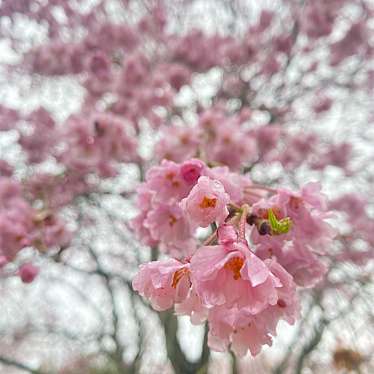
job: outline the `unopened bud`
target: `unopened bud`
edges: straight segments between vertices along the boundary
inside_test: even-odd
[[[248,214],[246,220],[249,225],[253,225],[255,224],[258,217],[257,216],[253,214],[249,214],[249,216]]]
[[[30,263],[26,263],[22,265],[19,270],[19,275],[23,283],[30,283],[34,280],[37,275],[39,271],[39,270],[37,267]]]
[[[271,227],[268,221],[264,220],[257,226],[259,234],[262,235],[269,235],[271,232]]]

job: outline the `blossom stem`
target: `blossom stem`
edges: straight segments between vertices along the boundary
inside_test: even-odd
[[[239,211],[241,209],[240,206],[232,202],[231,201],[228,205],[229,208],[235,211]]]
[[[249,204],[244,204],[241,209],[242,211],[240,218],[239,227],[239,238],[244,241],[246,241],[245,234],[246,220],[250,209],[248,205]]]
[[[203,242],[203,246],[206,246],[212,244],[217,237],[217,230],[216,230]]]

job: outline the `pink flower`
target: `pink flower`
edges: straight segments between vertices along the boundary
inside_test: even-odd
[[[186,182],[181,173],[179,165],[171,161],[164,160],[161,164],[162,165],[151,168],[146,175],[146,183],[149,189],[155,192],[154,199],[156,201],[167,203],[178,201],[187,196],[191,188],[190,184]]]
[[[323,37],[328,35],[332,32],[334,19],[330,13],[327,5],[323,3],[314,2],[312,3],[308,3],[305,10],[305,14],[303,18],[302,27],[307,36],[311,38],[318,38]]]
[[[250,186],[251,182],[250,182],[249,178],[230,171],[229,167],[215,167],[207,170],[206,175],[212,179],[218,180],[224,187],[225,191],[230,197],[230,201],[240,205],[244,197],[244,188]]]
[[[292,35],[281,35],[274,39],[275,48],[278,52],[282,52],[288,55],[291,52],[293,44],[294,44],[294,36]]]
[[[253,162],[256,156],[256,145],[254,140],[250,134],[243,131],[241,124],[237,122],[238,118],[233,118],[228,117],[218,118],[222,114],[218,113],[216,117],[212,116],[213,122],[206,125],[208,131],[205,144],[203,144],[207,159],[211,162],[218,162],[228,166],[234,170],[238,170],[243,164]],[[209,117],[205,117],[205,121],[209,119]]]
[[[285,215],[291,218],[293,222],[292,234],[300,240],[312,245],[320,246],[320,252],[324,249],[323,247],[330,243],[335,235],[335,231],[330,224],[325,221],[328,216],[326,212],[327,208],[326,198],[321,192],[320,183],[307,183],[302,189],[300,193],[294,193],[284,190],[279,190],[279,194],[277,198],[277,204],[280,208],[285,210]]]
[[[271,24],[274,17],[274,13],[271,11],[264,9],[261,13],[259,18],[258,25],[258,31],[261,32],[265,31]]]
[[[19,275],[23,283],[31,283],[39,273],[39,268],[30,263],[24,263],[19,269]]]
[[[28,178],[24,185],[27,195],[31,199],[42,199],[45,207],[46,206],[50,209],[57,209],[70,204],[75,197],[88,192],[93,186],[88,183],[85,179],[85,176],[78,173],[70,173],[62,174],[36,173]]]
[[[142,53],[138,52],[126,58],[125,62],[123,66],[122,77],[121,75],[120,81],[121,85],[135,86],[143,83],[143,80],[148,76],[149,62],[147,57]],[[121,86],[118,87],[121,89]]]
[[[290,230],[286,233],[274,236],[263,235],[254,228],[251,237],[254,243],[258,243],[267,244],[271,249],[273,245],[280,245],[287,240],[299,241],[303,245],[307,244],[320,252],[324,251],[335,235],[335,231],[332,227],[326,220],[329,216],[326,212],[327,206],[324,195],[321,194],[319,183],[308,183],[302,189],[300,193],[296,193],[283,189],[278,189],[278,194],[274,195],[267,201],[262,200],[252,206],[253,213],[262,219],[268,220],[268,209],[271,208],[278,220],[288,217],[293,221]]]
[[[181,168],[181,172],[183,179],[187,182],[192,184],[196,183],[203,172],[206,168],[205,164],[201,161],[197,159],[193,159],[186,161],[182,164]]]
[[[17,123],[21,117],[17,110],[12,109],[0,104],[0,131],[7,131],[16,128]]]
[[[242,312],[235,307],[228,309],[221,307],[213,309],[209,315],[209,327],[208,344],[210,348],[216,351],[222,352],[227,351],[229,344],[236,355],[240,356],[244,356],[249,349],[253,356],[257,355],[261,350],[264,345],[272,346],[272,338],[267,328],[267,323],[262,316],[254,316],[248,315]]]
[[[158,241],[153,238],[148,228],[146,227],[145,227],[144,223],[147,217],[147,212],[145,211],[140,213],[130,221],[130,228],[135,231],[136,236],[142,243],[151,247],[158,245]]]
[[[12,176],[13,172],[13,170],[12,166],[8,164],[5,160],[0,159],[0,177],[3,176],[8,177]]]
[[[155,261],[141,265],[139,271],[133,280],[132,284],[135,291],[139,292],[143,296],[150,300],[153,308],[159,311],[166,310],[172,307],[175,303],[179,303],[186,299],[190,287],[189,268],[189,264],[184,264],[174,259],[170,259],[162,261]]]
[[[0,256],[0,269],[2,269],[8,262],[7,258],[5,256],[1,255]]]
[[[168,77],[167,78],[174,89],[178,91],[182,86],[187,84],[190,82],[191,76],[191,71],[186,67],[182,65],[178,64],[171,64],[166,67],[167,69],[167,73]]]
[[[343,211],[348,215],[349,220],[352,224],[361,220],[366,216],[366,210],[367,200],[358,194],[352,193],[348,193],[330,202],[329,207],[336,210]]]
[[[262,73],[267,76],[271,76],[279,71],[281,66],[277,59],[272,55],[268,56],[263,63],[262,69]]]
[[[292,276],[294,281],[298,286],[305,287],[311,287],[317,284],[323,277],[326,273],[327,269],[326,265],[313,253],[312,248],[297,242],[293,243],[289,242],[282,246],[273,242],[274,243],[264,243],[256,248],[256,255],[264,260],[268,258],[275,258],[280,265]]]
[[[154,240],[162,241],[166,247],[180,244],[179,247],[191,237],[191,228],[183,213],[183,210],[177,205],[172,205],[160,204],[150,210],[144,223],[144,226],[149,229],[151,235]]]
[[[338,167],[344,169],[349,176],[349,164],[352,159],[352,144],[345,142],[335,144],[329,144],[328,148],[323,152],[322,151],[317,160],[311,164],[312,168],[319,170],[323,170],[325,168],[330,165]]]
[[[361,21],[351,25],[351,27],[346,34],[342,39],[336,42],[331,45],[331,58],[330,62],[333,67],[339,64],[347,58],[356,54],[357,54],[368,47],[368,32],[366,27],[365,22]]]
[[[182,162],[189,158],[194,157],[197,153],[200,142],[200,132],[198,128],[192,128],[185,126],[168,126],[161,129],[161,138],[155,147],[155,153],[158,159],[167,159],[176,162]]]
[[[88,119],[82,116],[71,116],[67,122],[64,137],[66,149],[59,156],[59,160],[68,168],[81,173],[91,173],[95,172],[104,177],[113,177],[116,173],[116,163],[121,162],[131,162],[139,160],[137,153],[137,143],[133,136],[130,124],[113,115],[105,114],[97,114]]]
[[[60,133],[56,130],[55,122],[47,110],[42,107],[40,107],[29,115],[27,119],[30,123],[31,132],[28,134],[21,134],[19,142],[22,147],[26,152],[30,163],[39,163],[45,160],[52,152],[53,148],[57,143]]]
[[[205,168],[205,164],[198,160],[190,160],[181,165],[165,160],[160,166],[151,168],[146,176],[146,182],[138,188],[138,196],[137,205],[141,212],[131,222],[132,227],[143,242],[148,245],[160,245],[160,250],[179,257],[189,255],[194,252],[196,245],[193,236],[193,229],[184,212],[179,205],[182,198],[187,196],[194,183],[194,179],[198,178]]]
[[[258,145],[257,147],[261,156],[265,156],[270,152],[275,149],[280,139],[281,129],[279,125],[274,125],[270,126],[266,125],[260,127],[255,130],[255,137]]]
[[[226,165],[235,170],[239,170],[244,164],[248,164],[255,160],[257,151],[254,139],[250,132],[243,130],[244,124],[248,119],[251,113],[246,110],[243,110],[235,115],[230,115],[222,108],[217,104],[211,109],[203,112],[199,117],[198,127],[204,135],[201,139],[200,147],[206,160],[212,163],[218,163]]]
[[[217,233],[220,244],[231,244],[237,241],[238,239],[238,235],[236,230],[233,225],[227,224],[223,224],[218,228]]]
[[[0,256],[5,256],[9,260],[13,260],[19,251],[28,245],[30,245],[30,236],[34,227],[33,220],[34,211],[27,201],[23,197],[21,193],[21,187],[19,183],[9,178],[4,177],[0,177]]]
[[[275,305],[278,299],[276,289],[281,286],[279,279],[272,274],[267,265],[250,251],[247,245],[241,242],[228,243],[212,246],[205,246],[198,249],[191,259],[191,267],[192,279],[196,292],[200,297],[204,305],[212,307],[222,305],[229,307],[236,305],[241,308],[246,307],[254,314],[259,313],[270,305]]]
[[[293,277],[296,284],[302,287],[313,287],[322,280],[327,271],[327,266],[322,262],[318,258],[310,249],[295,244],[295,248],[290,250],[285,249],[283,252],[283,258],[279,257],[279,263],[281,263]]]
[[[130,221],[130,227],[134,230],[136,235],[144,244],[152,247],[153,246],[157,245],[158,241],[152,237],[150,231],[144,224],[147,217],[148,213],[152,206],[152,199],[154,195],[154,192],[148,188],[147,184],[141,184],[137,189],[137,197],[136,204],[140,212],[137,216]]]
[[[249,309],[245,307],[240,309],[238,306],[227,307],[226,305],[215,307],[210,310],[208,318],[210,330],[209,332],[208,343],[211,348],[218,351],[225,351],[231,342],[231,349],[239,356],[244,356],[249,349],[252,355],[257,355],[265,344],[270,346],[272,343],[272,336],[276,336],[276,328],[279,320],[284,319],[290,324],[294,323],[299,313],[299,306],[296,295],[296,289],[291,276],[278,264],[274,261],[266,261],[267,266],[273,275],[277,277],[281,285],[276,289],[278,298],[276,303],[255,314]]]
[[[201,300],[193,288],[191,288],[188,295],[185,300],[180,303],[175,304],[175,311],[177,315],[186,315],[190,316],[191,323],[196,325],[203,323],[207,319],[208,315],[208,309],[202,304]]]
[[[110,66],[110,62],[108,58],[104,53],[100,52],[97,52],[90,56],[88,69],[92,75],[96,76],[98,78],[103,80],[107,80],[109,77]]]
[[[302,132],[288,137],[284,150],[280,155],[278,159],[286,169],[294,168],[305,162],[308,157],[315,151],[319,140],[315,133],[309,133]]]
[[[207,227],[214,222],[222,223],[228,215],[227,205],[230,200],[229,196],[225,191],[223,186],[219,181],[211,179],[205,176],[201,176],[196,184],[189,194],[180,204],[190,221],[191,225],[195,227],[201,226],[202,227]]]
[[[332,107],[333,101],[330,97],[323,95],[319,94],[321,95],[318,95],[314,103],[313,104],[313,109],[316,114],[320,114],[320,113],[328,111]]]
[[[67,247],[70,243],[72,238],[72,232],[66,227],[66,223],[56,215],[48,214],[47,216],[40,219],[36,216],[34,219],[36,226],[36,231],[34,235],[33,241],[33,245],[42,251],[54,246],[59,246],[57,247],[63,248]]]

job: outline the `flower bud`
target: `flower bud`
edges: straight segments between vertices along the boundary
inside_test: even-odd
[[[248,214],[250,215],[247,215],[246,221],[249,225],[253,225],[257,222],[255,221],[259,218],[257,216],[253,214]]]
[[[257,226],[259,234],[262,235],[267,235],[271,234],[271,227],[268,221],[264,220]]]
[[[39,270],[37,267],[30,263],[24,263],[19,269],[19,275],[23,283],[31,283],[35,278],[39,272]]]

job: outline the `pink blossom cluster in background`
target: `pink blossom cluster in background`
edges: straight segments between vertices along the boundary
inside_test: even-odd
[[[57,247],[64,247],[69,245],[72,234],[66,226],[64,221],[54,212],[46,210],[35,210],[23,196],[21,184],[8,177],[0,177],[0,259],[1,267],[3,267],[9,262],[15,259],[19,251],[28,247],[33,247],[41,252],[45,252],[48,248]],[[22,265],[19,271],[21,278],[26,282],[31,282],[37,273],[30,263],[30,266]],[[27,273],[32,275],[23,275]]]

